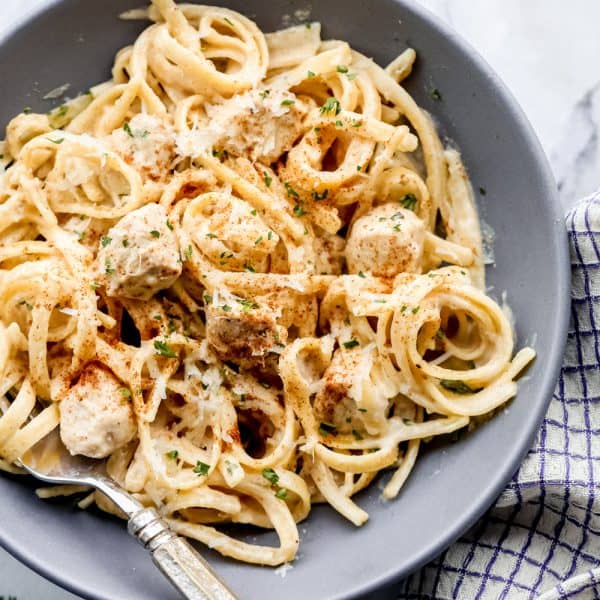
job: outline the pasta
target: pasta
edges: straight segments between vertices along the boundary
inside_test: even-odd
[[[297,524],[308,516],[313,503],[326,502],[357,527],[369,517],[352,498],[385,470],[391,470],[382,492],[385,499],[396,497],[415,464],[422,441],[463,429],[507,402],[516,394],[516,378],[536,354],[528,347],[513,355],[513,331],[507,314],[486,294],[480,227],[471,186],[457,149],[443,147],[430,117],[403,88],[417,55],[410,48],[384,69],[338,40],[322,40],[320,24],[314,22],[265,35],[251,20],[230,9],[154,0],[149,8],[123,15],[152,22],[133,44],[117,53],[111,79],[46,114],[22,113],[9,122],[0,154],[0,468],[19,473],[18,459],[55,427],[69,452],[107,460],[107,473],[144,504],[156,506],[175,530],[239,561],[275,566],[294,559],[299,543]],[[276,547],[246,543],[221,524],[242,523],[275,530],[280,540]],[[95,493],[80,502],[116,512],[107,500]],[[40,491],[42,497],[82,492],[78,486]]]

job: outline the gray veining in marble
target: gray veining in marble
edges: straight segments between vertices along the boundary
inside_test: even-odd
[[[600,70],[597,65],[600,54],[600,37],[597,33],[597,25],[600,21],[600,3],[590,0],[569,0],[568,8],[562,0],[418,0],[461,33],[487,60],[511,89],[533,125],[551,162],[565,207],[596,189],[600,182]],[[0,549],[0,598],[14,596],[21,600],[67,600],[76,598],[40,578]],[[0,0],[0,32],[28,11],[45,4],[48,0]]]

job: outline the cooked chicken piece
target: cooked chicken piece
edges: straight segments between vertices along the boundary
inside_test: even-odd
[[[343,238],[337,235],[333,235],[321,230],[316,232],[314,244],[316,259],[315,271],[317,274],[338,275],[342,274],[344,262],[344,250],[345,242]]]
[[[259,90],[255,89],[235,96],[221,104],[204,106],[209,120],[193,131],[178,136],[178,152],[183,155],[196,155],[201,147],[206,150],[225,151],[234,156],[242,155],[268,165],[274,162],[284,153],[290,149],[302,132],[302,122],[306,112],[304,105],[291,92],[273,89]]]
[[[346,259],[350,273],[369,272],[376,276],[392,278],[401,272],[420,272],[425,235],[424,223],[410,210],[400,208],[398,204],[391,202],[375,208],[354,223],[346,245]]]
[[[175,145],[172,132],[167,123],[152,115],[141,113],[135,116],[121,128],[115,130],[107,140],[108,144],[128,163],[144,176],[157,180],[162,178],[168,173],[175,154]]]
[[[324,385],[315,398],[313,408],[318,421],[332,425],[341,433],[348,433],[359,425],[362,420],[355,401],[352,397],[352,389],[356,384],[356,380],[362,376],[362,371],[359,367],[362,361],[362,354],[358,351],[350,351],[338,349],[334,354],[331,362],[325,371],[322,377]]]
[[[157,204],[149,204],[126,215],[102,238],[98,258],[100,272],[104,274],[108,296],[121,296],[133,299],[149,300],[157,291],[170,287],[181,274],[182,268],[177,238],[167,225],[167,215],[163,207]]]
[[[35,137],[51,131],[47,115],[37,114],[29,114],[21,113],[10,121],[6,130],[6,143],[11,156],[17,158],[21,150],[26,143]]]
[[[131,441],[137,433],[135,418],[128,391],[122,385],[118,379],[109,372],[96,365],[90,365],[84,370],[77,383],[71,387],[59,405],[60,415],[60,437],[72,456],[78,454],[99,459],[108,456]]]
[[[266,357],[277,345],[284,344],[287,339],[287,330],[277,323],[276,314],[265,306],[261,306],[253,302],[245,300],[241,303],[233,301],[228,304],[211,305],[207,306],[206,325],[206,336],[208,342],[222,360],[234,362],[247,368],[252,366],[263,365]]]

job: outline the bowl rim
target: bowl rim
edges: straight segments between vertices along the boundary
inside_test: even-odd
[[[555,333],[548,351],[549,358],[540,385],[538,395],[541,399],[532,411],[528,427],[523,429],[515,440],[504,468],[495,472],[473,507],[418,554],[409,559],[402,574],[394,567],[363,583],[357,582],[351,592],[337,594],[331,600],[349,600],[374,592],[416,571],[449,547],[463,534],[493,505],[494,501],[505,488],[532,445],[551,400],[560,371],[566,345],[569,320],[571,269],[567,231],[564,225],[565,207],[560,202],[557,187],[548,159],[532,126],[512,92],[478,51],[451,26],[427,8],[410,0],[392,0],[422,21],[438,35],[445,38],[471,60],[473,67],[485,76],[525,137],[545,182],[546,209],[549,218],[564,226],[556,228],[554,241],[559,269],[555,273],[556,286],[559,291],[557,298],[558,311],[554,329]],[[66,570],[60,573],[52,571],[40,560],[31,555],[24,545],[9,541],[0,527],[0,546],[10,554],[35,572],[68,591],[93,600],[113,600],[86,587]],[[0,33],[0,48],[11,38],[26,28],[30,22],[61,4],[64,0],[46,0],[41,4],[26,11]]]

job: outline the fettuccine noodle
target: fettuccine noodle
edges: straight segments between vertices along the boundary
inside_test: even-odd
[[[457,150],[443,147],[431,119],[402,86],[416,58],[411,49],[383,69],[342,41],[321,39],[320,24],[311,23],[264,35],[250,19],[225,8],[153,0],[151,8],[123,15],[153,22],[133,44],[117,53],[111,79],[46,114],[22,113],[10,122],[0,153],[0,468],[18,473],[15,461],[56,427],[69,452],[107,460],[108,473],[145,505],[156,506],[175,530],[240,561],[275,566],[294,559],[299,543],[297,524],[308,516],[313,503],[326,502],[357,526],[369,517],[352,498],[384,470],[390,470],[382,496],[394,499],[413,468],[423,440],[458,431],[516,395],[515,379],[535,355],[529,347],[513,355],[513,332],[507,314],[486,294],[480,228],[471,187]],[[248,544],[218,526],[238,522],[277,531],[278,547]],[[116,512],[106,499],[96,494],[80,502]],[[42,497],[81,492],[72,486],[39,492]]]

